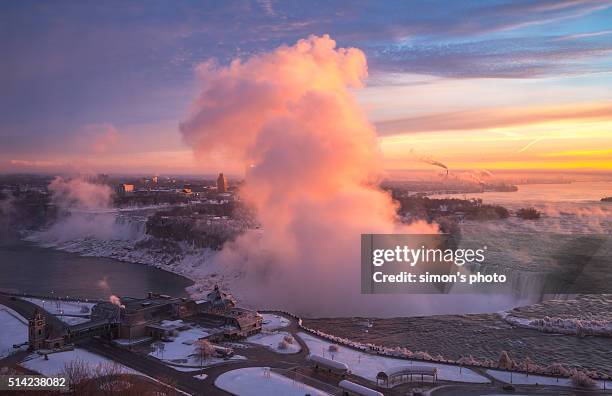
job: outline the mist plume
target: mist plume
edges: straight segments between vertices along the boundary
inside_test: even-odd
[[[240,196],[256,209],[263,232],[249,232],[226,246],[215,258],[219,265],[241,268],[244,282],[235,294],[244,294],[248,301],[259,306],[281,307],[302,313],[335,314],[380,312],[388,308],[397,309],[398,299],[384,296],[361,296],[360,291],[360,233],[436,233],[437,226],[425,223],[402,225],[396,222],[396,208],[388,195],[377,187],[382,162],[375,131],[354,99],[351,90],[362,87],[367,74],[367,63],[363,52],[354,48],[337,48],[334,40],[327,35],[300,40],[293,46],[282,46],[271,52],[232,62],[225,67],[209,61],[197,68],[202,84],[200,95],[193,103],[190,117],[179,126],[183,136],[200,158],[224,157],[248,169]]]
[[[115,216],[111,207],[113,195],[112,189],[106,185],[91,183],[79,177],[68,180],[57,176],[48,186],[51,196],[51,201],[57,209],[57,217],[51,226],[39,235],[40,239],[46,242],[59,242],[92,237],[100,239],[121,239],[121,233],[115,222]]]
[[[55,177],[49,185],[48,188],[51,193],[52,202],[61,210],[70,211],[75,209],[84,210],[90,210],[110,207],[112,202],[112,191],[109,186],[100,184],[94,184],[86,181],[81,178],[75,178],[67,180],[60,177]]]

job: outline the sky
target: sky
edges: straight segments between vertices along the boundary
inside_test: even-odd
[[[190,107],[201,87],[195,71],[197,66],[212,59],[222,65],[294,43],[311,35],[329,34],[339,47],[357,47],[365,53],[368,64],[367,86],[353,92],[376,131],[386,170],[439,172],[430,162],[439,161],[453,170],[540,171],[568,174],[579,172],[610,173],[612,169],[612,1],[541,0],[519,1],[221,1],[6,1],[0,3],[0,172],[93,172],[170,174],[241,173],[241,165],[197,159],[180,134],[178,125],[188,117]]]

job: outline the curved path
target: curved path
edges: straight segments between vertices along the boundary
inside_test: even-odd
[[[246,360],[233,361],[192,371],[178,371],[151,356],[117,347],[107,342],[96,339],[91,339],[77,343],[77,346],[120,363],[148,376],[188,394],[212,396],[231,394],[216,387],[213,382],[224,373],[236,369],[250,367],[267,367],[285,370],[309,371],[309,364],[306,358],[309,352],[307,345],[297,334],[302,331],[294,319],[280,313],[275,313],[290,320],[290,325],[276,330],[290,332],[301,347],[300,352],[292,354],[280,354],[258,344],[251,344],[246,348],[237,350],[238,354],[245,356]],[[507,393],[502,389],[503,383],[492,378],[483,370],[471,368],[491,380],[491,384],[473,384],[439,381],[440,385],[426,393],[434,396],[459,395],[486,395]],[[545,386],[515,386],[515,393],[542,395],[574,395],[576,391],[568,388]],[[30,319],[38,306],[27,301],[16,299],[0,294],[0,304],[8,306],[26,318]],[[385,395],[403,395],[413,388],[415,384],[407,384],[384,390]],[[54,316],[43,311],[48,322],[58,329],[64,329],[67,325]],[[337,386],[337,378],[319,378],[315,374],[315,379],[332,386]],[[610,391],[583,391],[583,395],[612,394]],[[350,376],[350,380],[372,387],[372,384],[358,377]],[[204,381],[193,377],[199,374],[206,374]],[[0,365],[7,362],[0,360]],[[10,360],[16,360],[14,355]]]

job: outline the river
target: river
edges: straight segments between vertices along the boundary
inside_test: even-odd
[[[194,283],[181,276],[147,265],[124,262],[112,259],[99,257],[86,257],[75,254],[38,246],[32,243],[23,241],[0,242],[0,290],[14,292],[38,294],[52,294],[58,296],[74,296],[105,299],[111,294],[122,296],[143,297],[150,291],[176,296],[187,296],[185,288]]]

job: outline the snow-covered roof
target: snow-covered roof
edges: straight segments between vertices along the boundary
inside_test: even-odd
[[[343,380],[339,382],[338,386],[343,389],[347,390],[358,395],[365,396],[383,396],[383,394],[375,390],[347,380]]]
[[[390,378],[399,375],[408,375],[413,374],[433,376],[437,375],[437,368],[429,366],[407,365],[405,366],[397,366],[388,368],[383,371],[381,371],[377,374],[377,378]]]
[[[310,354],[306,359],[310,361],[329,368],[337,370],[348,371],[348,367],[345,363],[338,361],[332,360],[318,355]]]
[[[236,305],[235,301],[231,295],[220,290],[218,286],[219,285],[215,285],[214,290],[207,294],[207,299],[213,306],[218,307],[222,306],[223,307],[232,307]]]

